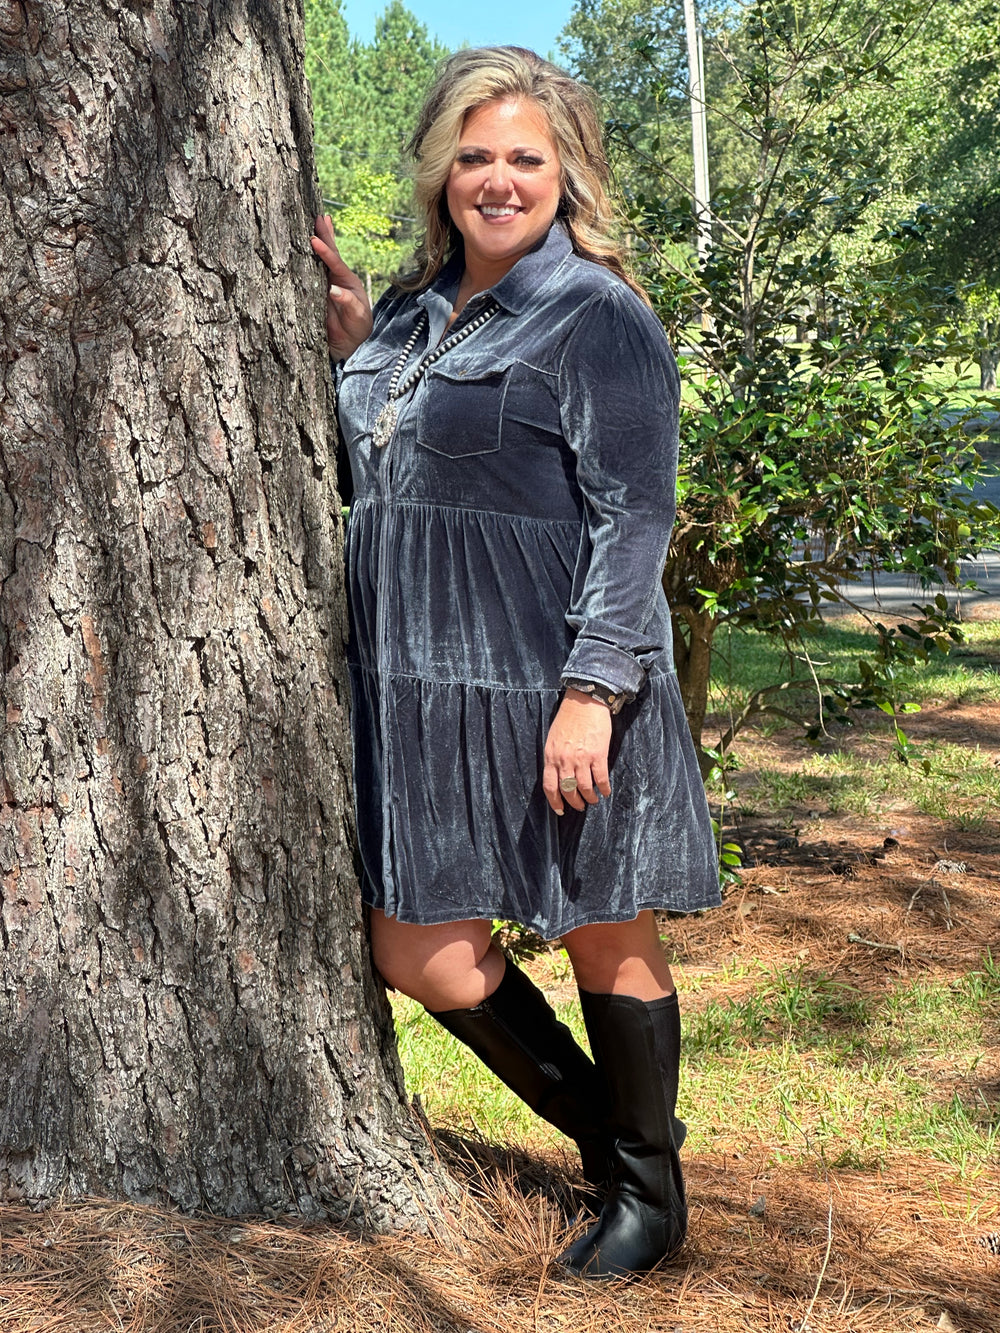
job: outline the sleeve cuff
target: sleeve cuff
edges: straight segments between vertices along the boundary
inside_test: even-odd
[[[592,681],[604,686],[616,694],[637,695],[645,683],[647,673],[631,654],[608,643],[592,639],[581,638],[577,640],[562,671],[561,679],[576,678]]]

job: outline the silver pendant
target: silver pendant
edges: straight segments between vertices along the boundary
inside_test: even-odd
[[[372,438],[376,447],[380,449],[385,448],[391,440],[396,427],[398,412],[396,400],[390,400],[383,408],[375,422],[372,434]]]

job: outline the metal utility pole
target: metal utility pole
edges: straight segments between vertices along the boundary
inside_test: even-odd
[[[694,170],[694,206],[697,225],[697,249],[700,259],[704,259],[711,246],[711,221],[709,207],[710,194],[708,172],[707,130],[702,37],[697,21],[694,0],[684,0],[684,9],[688,52]]]

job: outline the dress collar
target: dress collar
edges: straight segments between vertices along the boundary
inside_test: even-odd
[[[491,294],[504,309],[515,315],[522,312],[553,272],[572,251],[572,244],[567,233],[561,224],[557,222],[552,225],[544,238],[517,262],[491,290]]]
[[[518,261],[488,293],[508,312],[515,315],[521,313],[552,273],[572,251],[572,242],[561,223],[555,222],[541,241]],[[431,285],[418,294],[416,303],[429,309],[432,304],[443,300],[453,307],[463,267],[462,253],[456,253],[446,263]]]

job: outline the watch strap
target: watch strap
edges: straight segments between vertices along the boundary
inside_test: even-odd
[[[635,697],[625,692],[616,692],[601,683],[573,677],[564,677],[561,684],[566,688],[571,688],[588,695],[608,707],[612,714],[618,714],[626,702],[630,702]]]

